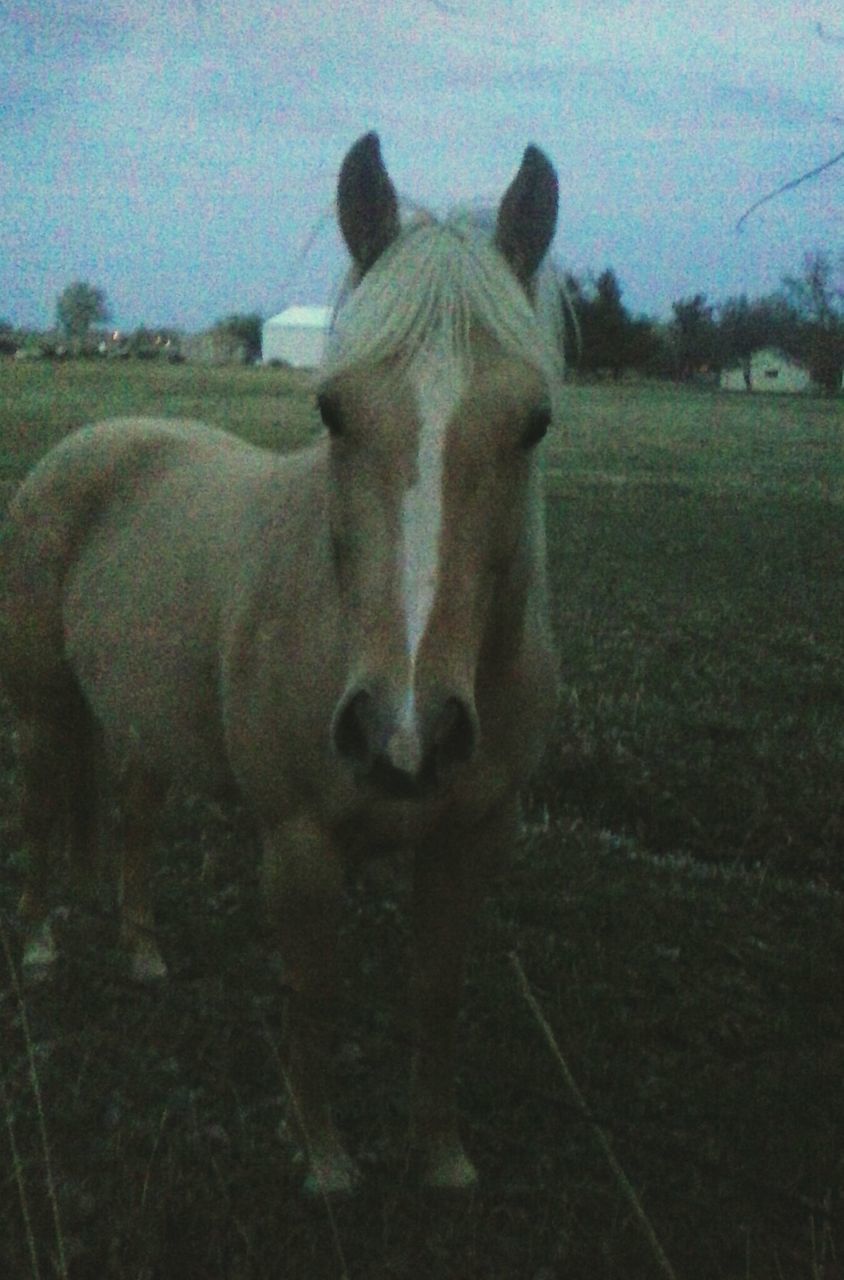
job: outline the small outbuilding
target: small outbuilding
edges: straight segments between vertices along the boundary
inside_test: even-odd
[[[749,360],[737,364],[722,371],[720,381],[721,388],[726,390],[761,391],[784,393],[796,393],[810,391],[814,385],[808,369],[780,350],[773,348],[764,348],[753,353]]]
[[[180,343],[180,355],[189,362],[209,366],[241,365],[247,363],[247,352],[245,342],[224,330],[215,328],[207,331],[186,336]],[[158,348],[153,340],[152,344],[145,343],[136,349],[136,355],[147,356],[157,354]]]
[[[324,306],[308,305],[292,305],[282,312],[266,321],[262,330],[262,360],[265,365],[276,361],[295,367],[316,367],[321,361],[331,321],[332,309]]]

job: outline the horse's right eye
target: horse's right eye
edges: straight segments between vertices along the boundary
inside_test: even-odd
[[[323,422],[330,434],[339,435],[342,431],[342,414],[336,400],[326,393],[320,393],[317,397],[317,406]]]

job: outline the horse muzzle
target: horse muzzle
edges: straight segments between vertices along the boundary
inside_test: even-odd
[[[429,698],[422,710],[411,715],[398,713],[391,700],[369,687],[362,686],[347,693],[339,704],[332,721],[331,740],[338,758],[350,766],[359,785],[370,787],[390,798],[412,800],[425,798],[448,784],[456,771],[471,760],[476,752],[479,735],[478,719],[473,703],[455,694],[444,694]]]

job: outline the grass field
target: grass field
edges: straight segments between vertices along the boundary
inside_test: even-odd
[[[374,867],[348,888],[345,1007],[336,1066],[340,1119],[369,1176],[352,1204],[306,1204],[277,1130],[284,1106],[277,1059],[283,1000],[261,927],[252,836],[240,813],[220,813],[189,797],[168,810],[157,885],[162,945],[174,976],[162,992],[135,991],[122,977],[110,920],[71,913],[65,922],[66,957],[53,988],[22,995],[13,978],[19,942],[14,913],[23,860],[14,819],[15,774],[9,718],[0,718],[0,1167],[0,1276],[157,1280],[322,1280],[347,1274],[357,1280],[585,1280],[669,1275],[706,1280],[838,1280],[844,1265],[844,402],[684,392],[668,387],[571,387],[567,432],[548,441],[550,558],[563,687],[557,729],[527,802],[526,833],[479,919],[462,1019],[461,1096],[469,1147],[482,1172],[481,1190],[458,1204],[424,1195],[405,1177],[402,1145],[407,1053],[404,867]],[[197,416],[284,449],[320,430],[303,378],[273,370],[213,370],[138,364],[17,365],[0,363],[0,495],[9,495],[35,457],[72,427],[105,414],[136,412]],[[587,1104],[584,1113],[540,1022],[540,1012]],[[514,952],[529,985],[529,1000],[510,957]]]

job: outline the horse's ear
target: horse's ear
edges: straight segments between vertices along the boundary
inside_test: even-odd
[[[528,285],[538,269],[552,241],[556,225],[558,206],[558,180],[555,170],[543,152],[535,146],[529,145],[526,149],[518,172],[502,199],[497,216],[495,243],[522,284]]]
[[[377,133],[370,132],[360,138],[350,149],[343,162],[338,181],[337,204],[340,227],[351,256],[363,275],[367,272],[400,231],[398,200],[395,189],[384,167]]]

